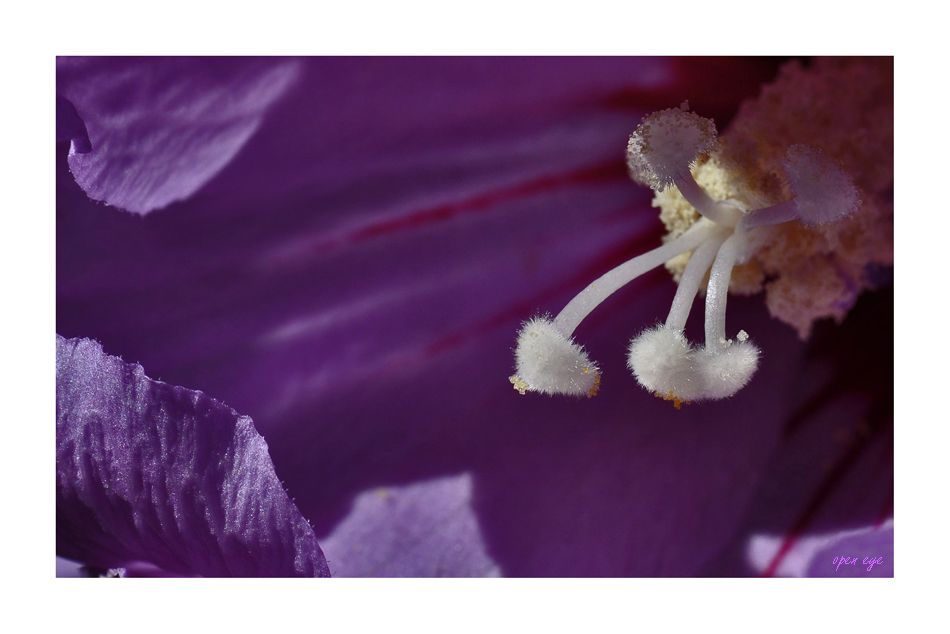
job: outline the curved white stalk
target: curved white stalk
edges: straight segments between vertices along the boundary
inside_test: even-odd
[[[734,227],[742,217],[742,212],[737,208],[731,205],[713,200],[696,182],[689,169],[684,169],[677,172],[673,182],[687,201],[704,217],[717,224],[724,227]]]
[[[765,208],[754,210],[748,213],[742,218],[740,222],[743,229],[748,230],[755,228],[775,225],[794,220],[799,219],[799,213],[795,201],[788,201],[788,202]]]
[[[671,259],[676,256],[694,249],[716,231],[716,225],[702,219],[678,238],[638,257],[632,259],[606,273],[589,285],[569,302],[554,320],[555,327],[567,337],[571,336],[576,328],[591,311],[613,293],[636,278]]]
[[[736,232],[723,243],[717,254],[711,270],[706,295],[705,334],[706,349],[711,350],[726,343],[725,331],[725,319],[728,290],[732,270],[741,251],[746,245],[748,234]]]
[[[838,164],[813,147],[794,145],[788,151],[784,163],[789,185],[796,196],[791,201],[743,213],[743,201],[736,205],[712,199],[694,178],[690,170],[700,156],[715,151],[716,131],[714,122],[689,112],[686,102],[681,107],[664,110],[645,117],[629,139],[627,150],[628,168],[633,179],[659,192],[675,184],[683,196],[703,217],[677,239],[630,260],[601,276],[575,296],[553,320],[548,315],[523,322],[515,353],[517,373],[509,378],[517,392],[594,396],[600,388],[600,369],[571,337],[578,326],[602,301],[637,277],[683,253],[693,252],[684,270],[665,324],[642,331],[628,345],[628,366],[643,387],[679,406],[685,401],[728,398],[746,385],[756,370],[760,351],[741,330],[734,341],[726,338],[725,321],[727,296],[733,268],[738,260],[770,238],[771,231],[758,229],[798,219],[805,226],[834,222],[853,213],[860,203],[854,183]],[[705,345],[699,349],[688,342],[683,332],[691,307],[707,270],[709,274],[705,310]]]
[[[718,251],[729,235],[728,230],[719,229],[693,251],[682,275],[668,316],[665,324],[668,329],[682,331],[685,326],[692,304],[707,271],[716,257]]]

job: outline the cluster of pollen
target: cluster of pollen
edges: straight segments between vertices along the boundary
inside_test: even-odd
[[[531,389],[529,384],[522,379],[516,375],[513,375],[508,378],[516,391],[523,395]]]
[[[890,282],[886,273],[893,264],[893,58],[857,58],[816,58],[807,69],[795,60],[783,66],[776,81],[764,87],[759,97],[743,104],[711,157],[701,158],[693,173],[698,184],[716,200],[744,199],[759,207],[779,203],[795,194],[783,177],[788,147],[798,144],[818,149],[841,164],[860,192],[860,206],[847,221],[806,227],[799,223],[785,223],[769,228],[769,239],[733,270],[730,293],[750,296],[764,291],[770,315],[794,328],[803,341],[809,337],[816,320],[831,318],[840,323],[862,292]],[[656,193],[653,204],[673,241],[701,217],[676,187]],[[665,263],[677,283],[690,256],[684,254]]]
[[[643,273],[664,264],[675,273],[679,285],[666,322],[642,331],[630,341],[627,351],[628,367],[641,386],[680,409],[683,403],[729,398],[748,384],[759,364],[760,351],[743,329],[732,340],[726,336],[726,301],[730,290],[753,291],[767,282],[787,282],[813,263],[815,250],[822,254],[842,236],[875,228],[884,214],[869,205],[883,204],[880,188],[886,177],[881,175],[868,192],[851,177],[848,161],[840,159],[842,143],[817,143],[808,134],[788,141],[779,156],[774,150],[774,142],[764,142],[758,119],[743,125],[742,113],[775,110],[776,92],[765,89],[766,106],[740,109],[738,128],[744,132],[720,141],[714,122],[689,111],[688,103],[648,115],[631,135],[627,150],[628,166],[633,179],[658,193],[654,202],[670,232],[664,244],[613,269],[584,288],[556,317],[536,317],[522,324],[515,352],[516,374],[509,378],[516,391],[593,397],[600,388],[601,372],[572,337],[580,322],[608,296]],[[684,328],[695,296],[705,293],[705,344],[694,344],[685,337]],[[771,310],[806,335],[812,321],[822,315],[805,302],[797,318],[768,304]],[[797,91],[791,100],[803,101],[801,69],[793,66],[779,80]],[[861,248],[853,248],[842,262],[889,263],[883,248],[872,252],[884,257],[852,256]],[[832,63],[831,81],[840,93],[843,82]],[[766,289],[781,296],[784,285]],[[863,134],[865,145],[876,145]],[[756,159],[757,148],[767,159]],[[798,125],[798,119],[781,130]]]
[[[692,401],[687,401],[680,398],[676,396],[672,390],[666,394],[662,394],[658,392],[654,392],[654,396],[662,399],[668,401],[672,401],[675,409],[680,410],[683,404],[689,405]]]

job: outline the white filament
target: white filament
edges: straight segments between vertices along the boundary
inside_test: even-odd
[[[677,239],[630,260],[601,276],[575,296],[554,319],[540,316],[524,323],[519,333],[516,354],[517,373],[509,379],[521,394],[529,390],[550,394],[596,395],[600,382],[600,369],[572,339],[576,327],[605,299],[637,277],[683,253],[691,252],[665,324],[642,331],[628,346],[628,365],[641,385],[679,406],[684,401],[728,398],[744,387],[757,369],[760,351],[741,330],[734,341],[726,338],[725,319],[728,290],[734,265],[769,238],[769,232],[756,229],[797,219],[807,226],[834,222],[853,213],[860,205],[857,188],[841,167],[817,149],[801,145],[790,146],[783,164],[795,198],[787,202],[743,213],[745,202],[730,203],[713,200],[689,172],[700,156],[716,148],[715,123],[689,112],[686,102],[679,109],[673,108],[647,116],[630,137],[627,150],[628,168],[633,179],[660,192],[674,183],[684,197],[703,217]],[[705,345],[701,348],[691,345],[683,333],[689,312],[708,269],[705,312]]]
[[[637,277],[664,263],[672,258],[695,248],[716,231],[716,227],[708,221],[701,220],[695,224],[680,237],[653,250],[630,260],[606,273],[589,285],[569,302],[555,318],[554,323],[558,330],[569,337],[577,327],[589,313],[613,293]]]
[[[677,173],[674,182],[686,200],[704,217],[723,227],[734,227],[742,216],[742,211],[730,205],[713,200],[698,184],[688,169],[684,169]]]
[[[713,263],[707,288],[706,297],[705,332],[707,350],[723,345],[725,341],[725,318],[728,289],[731,277],[731,271],[740,253],[746,244],[748,234],[736,232],[725,241],[720,248]]]
[[[682,331],[685,326],[692,304],[707,271],[714,260],[719,249],[730,233],[724,229],[719,229],[693,251],[681,277],[666,323],[668,329]]]

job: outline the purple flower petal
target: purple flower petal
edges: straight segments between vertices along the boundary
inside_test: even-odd
[[[57,556],[56,559],[56,578],[73,578],[84,577],[83,564]]]
[[[335,577],[371,576],[380,577],[437,577],[441,576],[470,577],[499,576],[499,566],[487,556],[472,507],[472,477],[467,474],[432,481],[422,482],[402,487],[381,487],[358,495],[353,503],[353,511],[321,543]]]
[[[747,558],[750,566],[760,574],[769,571],[776,576],[791,577],[894,577],[894,543],[893,520],[889,520],[880,525],[822,535],[809,535],[800,537],[791,549],[785,549],[785,538],[780,536],[757,535],[750,540],[747,550]],[[784,554],[778,566],[773,563],[784,548]]]
[[[105,354],[98,343],[88,340],[57,338],[57,554],[100,569],[123,568],[168,574],[214,576],[329,576],[326,562],[310,526],[287,496],[273,469],[266,444],[250,420],[203,394],[146,378],[142,368]]]
[[[77,181],[90,197],[141,215],[187,198],[221,171],[252,136],[268,108],[289,88],[298,73],[298,63],[291,60],[236,60],[219,58],[197,65],[187,58],[57,58],[57,90],[60,102],[72,105],[84,122],[89,138],[81,142],[76,121],[71,122],[73,146],[68,163]]]
[[[71,145],[70,150],[71,154],[89,153],[92,148],[85,125],[72,103],[61,97],[56,98],[56,142],[69,141]]]
[[[68,179],[59,181],[58,328],[66,334],[94,336],[177,384],[199,388],[251,414],[269,441],[274,461],[319,537],[331,540],[343,571],[388,570],[388,574],[434,574],[433,561],[445,561],[447,575],[472,575],[473,563],[454,557],[452,540],[424,539],[433,522],[473,509],[479,530],[466,523],[467,546],[508,575],[698,575],[743,530],[743,515],[760,491],[783,435],[804,350],[789,330],[769,319],[760,297],[730,301],[729,323],[748,330],[764,350],[762,370],[743,393],[727,401],[677,410],[638,389],[624,367],[623,348],[632,333],[664,316],[676,287],[664,272],[653,273],[601,306],[577,334],[606,371],[601,396],[585,402],[519,397],[507,381],[516,326],[536,310],[557,310],[582,286],[623,258],[659,243],[660,225],[646,193],[626,179],[622,148],[645,108],[668,107],[689,98],[691,106],[723,124],[741,97],[754,94],[766,75],[707,65],[704,80],[733,93],[724,111],[719,97],[704,107],[705,91],[679,76],[667,60],[540,60],[464,60],[308,60],[297,87],[273,108],[250,143],[199,195],[143,221],[90,204]],[[385,507],[369,505],[380,486],[394,492],[392,533],[385,533]],[[471,494],[451,488],[431,490],[433,479],[470,473]],[[437,502],[431,514],[403,511],[431,494]],[[343,554],[371,536],[380,551]]]
[[[855,531],[844,531],[839,534],[823,548],[816,552],[807,571],[808,577],[894,577],[894,534],[893,521],[888,521],[883,525]]]
[[[880,525],[893,516],[894,492],[893,449],[893,349],[888,342],[893,340],[893,292],[882,291],[863,295],[841,326],[821,322],[816,329],[798,374],[783,392],[789,402],[780,440],[770,458],[770,463],[731,544],[704,573],[711,575],[782,575],[787,569],[804,570],[801,542],[814,543],[814,536]],[[771,560],[766,564],[749,562],[749,545],[762,536],[781,536],[778,548],[770,552]],[[884,342],[879,345],[868,345],[870,341]]]

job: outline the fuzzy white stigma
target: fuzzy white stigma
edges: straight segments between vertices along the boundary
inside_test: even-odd
[[[795,201],[800,220],[806,226],[813,226],[837,222],[855,212],[860,205],[858,191],[852,180],[836,162],[816,148],[805,145],[798,144],[788,147],[784,164],[789,184],[796,196]]]
[[[701,154],[710,153],[717,145],[717,134],[714,122],[688,111],[688,102],[684,102],[679,108],[672,108],[654,113],[646,117],[629,138],[627,150],[627,161],[630,174],[634,180],[657,191],[662,191],[671,185],[676,185],[684,196],[700,214],[712,221],[724,226],[734,226],[741,217],[741,212],[732,205],[712,200],[696,182],[690,171]]]
[[[628,366],[642,387],[659,395],[673,397],[683,401],[699,400],[704,394],[694,366],[694,350],[682,332],[662,325],[644,331],[630,342],[628,350]]]
[[[706,153],[716,146],[717,133],[714,121],[688,111],[688,102],[684,102],[680,107],[663,110],[647,116],[629,138],[627,152],[628,165],[632,178],[639,183],[656,190],[662,190],[673,184],[681,172],[689,170],[695,163],[700,154]]]
[[[508,379],[522,395],[528,390],[548,394],[561,394],[593,397],[599,389],[600,375],[597,365],[590,361],[584,349],[559,331],[552,320],[546,317],[536,317],[524,323],[517,339],[516,356],[516,374]]]
[[[713,348],[694,348],[681,332],[662,325],[645,331],[631,341],[628,351],[628,366],[634,374],[641,386],[662,398],[673,401],[677,407],[682,403],[724,399],[733,395],[747,384],[756,370],[760,353],[757,347],[749,341],[745,331],[740,331],[737,342],[728,341]]]
[[[797,144],[789,147],[783,164],[788,184],[795,196],[792,200],[774,206],[754,210],[742,218],[743,228],[750,229],[796,220],[808,228],[837,222],[851,215],[859,208],[861,203],[858,190],[851,178],[836,161],[827,156],[819,149],[811,146]]]
[[[605,273],[575,296],[555,318],[539,317],[525,322],[518,336],[516,355],[517,373],[509,379],[517,391],[594,396],[600,387],[600,371],[571,337],[582,320],[607,297],[637,277],[679,255],[691,252],[665,324],[643,331],[628,344],[627,364],[641,386],[679,407],[684,402],[729,398],[748,384],[757,369],[761,352],[741,330],[736,341],[726,339],[726,303],[733,269],[759,247],[761,237],[770,235],[759,228],[798,219],[807,226],[837,221],[854,212],[859,204],[858,192],[849,176],[832,160],[814,148],[797,144],[789,148],[784,165],[794,199],[774,206],[752,209],[749,201],[713,200],[689,172],[699,156],[715,150],[717,141],[714,122],[689,112],[687,102],[680,106],[646,116],[630,138],[627,151],[628,165],[634,179],[655,189],[676,185],[685,199],[703,216],[680,236]],[[705,346],[693,346],[683,333],[694,300],[706,278]]]
[[[715,400],[730,397],[746,386],[757,369],[760,355],[760,351],[752,342],[748,341],[744,331],[740,331],[737,342],[727,341],[726,344],[700,350],[696,356],[696,365],[703,388],[703,398]]]

